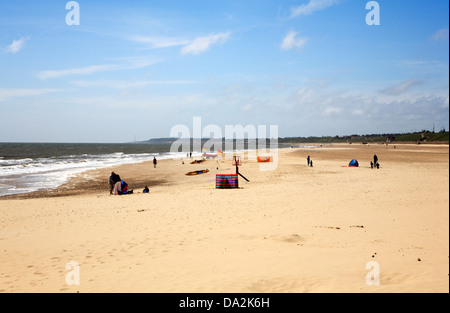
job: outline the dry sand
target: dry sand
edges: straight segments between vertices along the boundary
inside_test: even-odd
[[[149,163],[123,166],[115,169],[136,193],[128,196],[110,196],[107,183],[110,169],[84,173],[65,186],[51,192],[0,199],[0,292],[276,292],[444,292],[449,293],[449,146],[390,145],[346,145],[329,148],[279,150],[279,168],[272,172],[262,172],[255,161],[245,161],[240,170],[251,182],[240,180],[241,190],[215,190],[215,174],[233,173],[234,169],[229,161],[220,162],[220,169],[216,170],[215,160],[202,165],[191,165],[172,160],[160,161],[157,170]],[[380,270],[380,286],[368,286],[366,263],[376,260]],[[69,261],[78,262],[80,271],[80,286],[69,286],[65,281],[70,270],[65,267]],[[191,177],[183,175],[188,171],[206,168],[212,170],[208,174]],[[371,170],[369,164],[374,152],[380,157],[381,169]],[[352,158],[358,158],[361,168],[345,167]],[[313,169],[306,166],[306,155],[311,155],[314,162]],[[146,183],[150,188],[150,194],[141,194]],[[88,181],[91,188],[80,189]]]

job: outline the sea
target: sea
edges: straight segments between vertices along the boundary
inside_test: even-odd
[[[88,170],[97,169],[119,165],[151,161],[155,157],[159,159],[170,159],[181,158],[186,155],[182,153],[170,153],[171,145],[141,144],[137,143],[125,144],[82,144],[36,143],[0,143],[0,197],[28,193],[56,188],[69,181],[71,177]]]

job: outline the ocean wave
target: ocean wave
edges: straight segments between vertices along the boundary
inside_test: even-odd
[[[28,158],[24,159],[0,159],[0,165],[2,166],[15,165],[22,164],[26,164],[34,161],[32,160],[34,159]]]

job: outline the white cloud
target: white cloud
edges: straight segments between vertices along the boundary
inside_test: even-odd
[[[303,15],[310,15],[317,11],[323,10],[327,8],[332,6],[339,2],[336,0],[310,0],[310,2],[306,4],[303,4],[299,6],[291,8],[291,17],[297,17]]]
[[[73,75],[88,75],[100,72],[115,70],[117,69],[117,66],[113,65],[99,65],[97,66],[91,66],[82,68],[78,68],[62,70],[50,70],[41,72],[38,74],[38,78],[43,79],[59,78],[61,77]]]
[[[193,40],[188,44],[184,46],[181,50],[181,55],[191,54],[196,55],[200,54],[209,50],[212,45],[217,44],[223,44],[229,40],[231,34],[229,32],[223,33],[215,34],[203,37],[199,37]]]
[[[343,109],[342,108],[334,107],[327,107],[326,109],[325,107],[324,114],[327,116],[333,115],[337,115],[341,113]]]
[[[0,102],[3,102],[11,99],[18,98],[29,97],[40,96],[45,94],[57,92],[59,90],[53,89],[0,89]]]
[[[357,116],[362,116],[366,113],[365,112],[363,109],[358,108],[354,109],[351,113],[352,115]]]
[[[76,104],[84,107],[88,106],[106,108],[117,108],[140,109],[144,108],[159,109],[159,114],[163,114],[170,112],[183,114],[186,108],[193,108],[198,109],[213,102],[215,99],[209,99],[206,95],[200,94],[191,94],[185,93],[179,94],[175,93],[168,95],[162,95],[147,93],[124,93],[118,94],[104,93],[103,95],[89,96],[81,95],[62,100],[68,103]],[[164,118],[169,118],[167,114]]]
[[[402,94],[406,92],[412,87],[418,85],[422,83],[419,79],[415,78],[403,82],[397,85],[392,86],[382,90],[380,92],[388,95],[397,96]]]
[[[198,82],[192,81],[177,80],[169,81],[130,81],[108,80],[100,80],[96,81],[74,81],[70,83],[79,87],[88,88],[92,88],[103,87],[121,90],[141,88],[143,87],[161,85],[186,85],[195,84]]]
[[[228,41],[231,35],[230,32],[225,32],[223,33],[213,34],[208,36],[198,37],[194,39],[190,39],[174,37],[145,36],[134,36],[127,38],[131,41],[148,45],[149,49],[159,49],[177,47],[181,47],[181,55],[191,54],[196,55],[200,54],[209,50],[212,45],[217,44],[223,44]]]
[[[431,40],[435,41],[448,40],[449,38],[449,29],[447,28],[443,28],[436,32],[431,38]]]
[[[185,39],[178,38],[162,37],[152,37],[140,36],[137,36],[130,38],[133,41],[139,43],[148,44],[152,50],[153,49],[167,48],[179,46],[184,46],[190,43],[190,41]]]
[[[414,128],[422,129],[426,125],[438,124],[448,125],[448,93],[440,95],[422,93],[417,95],[406,93],[395,98],[382,96],[378,93],[365,92],[361,93],[344,90],[324,89],[317,86],[312,86],[301,88],[293,92],[291,97],[278,97],[278,111],[280,115],[284,113],[286,125],[291,125],[295,128],[297,124],[301,124],[304,129],[314,135],[319,134],[326,129],[325,134],[331,135],[335,134],[366,133],[381,131],[385,132],[398,131],[408,131]],[[291,117],[296,117],[295,123]],[[408,116],[413,112],[415,116]]]
[[[303,37],[297,38],[298,33],[294,31],[290,31],[283,40],[281,47],[282,50],[290,50],[295,49],[299,51],[300,51],[307,42],[307,39]]]
[[[26,41],[30,39],[27,37],[23,37],[18,40],[14,40],[5,50],[6,53],[12,53],[14,54],[18,52],[23,48]]]
[[[132,61],[126,61],[129,63],[123,64],[95,65],[81,68],[77,68],[61,70],[49,70],[38,73],[37,77],[44,80],[45,79],[59,78],[67,76],[78,75],[89,75],[101,72],[115,71],[120,70],[129,70],[143,68],[150,66],[156,63],[155,61],[148,61],[129,59]]]

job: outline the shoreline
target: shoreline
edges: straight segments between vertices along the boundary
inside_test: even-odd
[[[127,169],[134,166],[145,167],[153,167],[152,161],[142,161],[140,162],[122,164],[95,169],[89,169],[79,173],[72,177],[65,183],[55,188],[26,193],[0,196],[0,201],[5,200],[12,200],[35,199],[74,196],[85,194],[88,192],[102,193],[108,190],[108,178],[111,171],[119,171],[115,169],[123,168]],[[292,147],[277,148],[278,151],[289,150],[306,150],[310,149],[315,150],[319,149],[323,151],[328,149],[333,150],[341,149],[347,147],[344,149],[351,149],[355,147],[370,147],[379,146],[388,149],[397,146],[402,148],[407,147],[439,147],[444,148],[450,146],[446,144],[429,143],[419,145],[411,142],[412,143],[400,143],[396,144],[392,143],[387,146],[385,143],[371,143],[367,144],[359,143],[329,143],[331,144],[316,143],[306,144],[302,143],[292,144]],[[124,179],[130,185],[130,189],[142,189],[147,185],[161,186],[171,182],[159,175],[155,178],[145,177],[141,179],[132,179],[130,182]],[[177,162],[182,159],[172,158],[166,158],[158,160],[158,164],[172,162]],[[243,151],[244,154],[247,155],[248,151]],[[134,188],[130,184],[138,186]]]
[[[108,179],[111,171],[119,171],[123,168],[126,172],[133,167],[145,168],[146,167],[153,168],[153,162],[150,160],[133,163],[120,164],[94,169],[88,169],[74,175],[65,183],[57,187],[45,190],[40,190],[32,192],[0,196],[0,201],[5,200],[15,200],[41,198],[48,198],[70,196],[75,196],[86,193],[83,189],[86,188],[85,184],[89,184],[87,189],[91,192],[96,192],[100,193],[105,190],[109,190]],[[145,176],[139,179],[135,178],[129,181],[123,178],[129,185],[134,184],[138,189],[142,189],[147,185],[157,186],[166,184],[169,182],[159,173],[156,178]],[[179,156],[166,157],[158,160],[158,165],[165,164],[170,164],[175,165],[182,161],[188,162],[201,157],[200,153],[189,159]],[[236,152],[238,154],[247,154],[248,150]],[[280,148],[276,150],[285,149],[290,148]],[[213,159],[208,162],[216,162]],[[187,162],[186,166],[190,164]]]
[[[109,189],[108,178],[112,170],[113,171],[117,171],[116,169],[139,166],[144,166],[153,167],[153,163],[149,160],[144,162],[132,163],[95,169],[87,170],[77,174],[69,179],[69,181],[55,188],[47,190],[42,190],[29,193],[1,196],[0,201],[5,200],[13,200],[36,199],[61,197],[72,196],[77,196],[92,193],[99,193],[107,192],[109,195]],[[132,181],[140,185],[150,184],[154,186],[162,185],[167,182],[162,179],[152,179],[144,180],[135,179]],[[165,162],[170,160],[160,160],[159,163]]]

